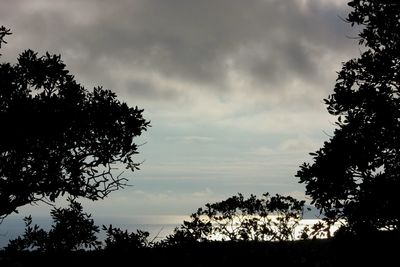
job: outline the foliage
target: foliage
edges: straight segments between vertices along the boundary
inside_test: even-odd
[[[0,64],[0,120],[2,127],[0,134],[0,217],[5,217],[23,205],[39,201],[52,202],[60,195],[68,194],[77,197],[84,197],[94,200],[106,197],[109,193],[126,185],[126,179],[116,174],[113,170],[116,163],[121,163],[130,170],[138,169],[138,164],[133,161],[133,157],[137,152],[137,145],[132,141],[150,126],[142,116],[143,110],[130,107],[125,103],[119,101],[114,92],[98,87],[91,92],[78,84],[65,68],[60,56],[47,53],[41,57],[31,50],[27,50],[20,55],[16,64],[4,63]],[[10,31],[1,26],[0,31],[0,44]]]
[[[81,204],[69,198],[70,203],[68,208],[54,208],[51,212],[51,216],[54,222],[51,229],[48,232],[36,225],[32,226],[32,220],[31,216],[27,217],[24,219],[26,227],[23,236],[10,241],[6,249],[10,251],[36,250],[39,251],[74,251],[79,249],[98,248],[101,243],[97,239],[96,235],[99,231],[99,227],[95,225],[93,220],[90,214],[84,213]]]
[[[400,202],[398,196],[400,189],[400,110],[400,5],[399,1],[354,0],[348,3],[352,10],[346,19],[352,26],[356,25],[360,26],[359,43],[363,51],[359,58],[352,59],[345,63],[339,73],[333,94],[325,100],[329,113],[338,117],[337,127],[332,138],[324,144],[322,148],[311,154],[314,158],[312,164],[304,163],[297,174],[301,183],[306,183],[306,193],[311,196],[316,207],[321,209],[330,223],[342,218],[348,222],[348,230],[358,233],[374,231],[382,229],[400,230]]]
[[[272,197],[266,192],[261,199],[253,195],[246,199],[240,193],[223,201],[205,205],[205,208],[199,208],[196,213],[192,214],[190,221],[185,221],[180,227],[175,229],[174,233],[166,238],[165,243],[168,245],[178,245],[184,243],[202,242],[211,240],[234,241],[274,241],[291,240],[295,239],[294,230],[302,218],[304,206],[304,201],[299,201],[289,196],[276,195]]]
[[[110,224],[108,228],[103,225],[103,230],[105,230],[107,235],[105,242],[105,249],[107,250],[120,251],[118,252],[129,251],[134,249],[150,247],[152,243],[148,240],[149,232],[139,230],[138,229],[136,233],[132,232],[130,233],[126,230],[124,231],[119,228],[114,228]]]
[[[7,43],[4,39],[4,37],[11,34],[10,30],[4,27],[5,26],[0,26],[0,49],[2,44],[3,43]],[[1,57],[1,53],[0,55]]]

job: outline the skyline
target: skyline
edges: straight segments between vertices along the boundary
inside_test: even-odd
[[[221,200],[238,193],[261,195],[265,192],[287,194],[304,199],[304,188],[294,176],[301,163],[312,158],[307,154],[320,148],[333,129],[335,118],[329,115],[322,102],[332,91],[341,63],[359,54],[357,41],[347,38],[357,34],[341,18],[346,17],[347,1],[290,0],[286,1],[188,1],[136,0],[119,2],[93,1],[4,1],[0,10],[3,25],[11,29],[13,34],[7,37],[8,44],[1,48],[2,61],[15,62],[17,55],[26,49],[32,49],[40,54],[49,53],[60,54],[70,73],[88,90],[98,85],[116,92],[120,100],[144,109],[144,116],[153,125],[137,142],[142,143],[136,161],[143,162],[139,171],[125,174],[132,186],[113,193],[104,200],[93,202],[83,201],[85,210],[94,216],[127,217],[132,216],[189,215],[204,204]],[[37,207],[28,206],[21,209],[21,215],[36,214],[48,215],[49,206],[41,205]]]

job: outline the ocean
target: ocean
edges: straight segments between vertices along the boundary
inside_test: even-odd
[[[173,233],[174,229],[180,225],[178,222],[170,223],[160,220],[160,223],[153,222],[149,223],[143,223],[143,218],[138,219],[134,217],[129,219],[103,218],[94,220],[96,225],[100,226],[100,231],[98,235],[99,240],[103,241],[106,237],[106,233],[102,228],[102,224],[108,227],[111,223],[115,227],[131,232],[135,232],[138,230],[146,231],[150,233],[148,240],[160,241],[169,235]],[[0,249],[5,247],[8,244],[9,240],[16,238],[24,233],[25,225],[22,217],[11,217],[5,219],[0,225]],[[33,217],[33,224],[37,224],[42,228],[46,230],[50,229],[52,222],[51,217]]]
[[[94,218],[95,224],[100,227],[100,231],[98,235],[99,240],[103,241],[106,237],[106,233],[102,228],[102,224],[108,227],[111,223],[115,227],[131,232],[135,232],[138,230],[146,231],[150,233],[148,240],[153,241],[159,241],[163,239],[167,236],[173,233],[174,229],[182,224],[184,220],[188,220],[188,216],[135,216],[133,217],[118,218],[112,217]],[[6,247],[10,239],[14,239],[23,234],[25,227],[22,217],[16,216],[9,216],[0,225],[0,248]],[[50,217],[33,217],[33,224],[37,224],[43,229],[47,230],[51,227],[52,221]],[[295,235],[297,235],[305,225],[310,227],[319,221],[318,219],[303,219],[300,224],[300,226],[296,228]],[[332,233],[338,228],[334,226],[331,230]]]

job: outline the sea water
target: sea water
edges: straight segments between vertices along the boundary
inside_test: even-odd
[[[106,237],[106,232],[101,228],[104,224],[107,228],[111,223],[114,228],[119,228],[124,231],[135,232],[138,230],[149,232],[148,240],[156,242],[163,240],[169,235],[173,233],[174,229],[182,224],[184,220],[188,220],[188,218],[183,216],[136,216],[136,217],[114,218],[116,217],[104,218],[94,218],[95,224],[99,226],[100,231],[98,234],[99,241],[104,241]],[[0,248],[6,247],[10,239],[14,239],[23,234],[24,233],[25,225],[22,217],[16,216],[8,216],[0,225]],[[36,224],[47,231],[51,228],[52,222],[51,217],[33,217],[33,225]],[[319,219],[303,219],[295,230],[294,237],[300,236],[301,230],[306,226],[310,227],[320,221]],[[334,225],[331,229],[332,234],[338,229],[339,225]],[[146,223],[147,220],[150,223]]]
[[[112,218],[103,218],[98,220],[94,220],[95,224],[99,226],[100,231],[98,235],[99,240],[103,241],[106,237],[106,232],[101,228],[104,224],[107,228],[111,223],[114,228],[119,228],[124,231],[135,232],[138,230],[149,232],[150,236],[148,238],[149,241],[154,241],[156,242],[166,238],[169,235],[173,233],[174,229],[182,223],[175,222],[171,223],[161,221],[160,223],[154,222],[148,223],[144,223],[142,218],[135,223],[135,218],[127,220]],[[11,239],[14,239],[23,234],[25,229],[25,225],[22,217],[11,216],[8,218],[4,219],[0,226],[0,249],[5,247]],[[36,224],[44,230],[50,230],[52,223],[51,217],[32,217],[33,222],[32,225]]]

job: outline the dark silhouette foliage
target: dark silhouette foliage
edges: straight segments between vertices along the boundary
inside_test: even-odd
[[[5,28],[4,26],[0,26],[0,49],[2,44],[3,43],[7,43],[4,39],[4,37],[11,34],[11,33],[10,29]],[[1,53],[0,55],[1,57]]]
[[[120,252],[129,251],[136,249],[142,248],[151,247],[152,242],[148,240],[149,235],[150,235],[148,231],[137,230],[136,233],[132,232],[131,233],[126,230],[124,231],[119,228],[115,228],[110,225],[107,227],[103,225],[103,230],[106,231],[107,236],[105,240],[105,248],[103,249]]]
[[[260,199],[253,195],[246,199],[240,193],[223,201],[210,204],[206,204],[204,208],[199,208],[196,213],[192,214],[190,221],[186,221],[179,227],[175,229],[174,233],[166,238],[165,245],[178,245],[187,243],[202,242],[214,240],[231,241],[272,241],[295,240],[295,234],[294,230],[302,218],[304,206],[304,201],[299,201],[289,196],[283,196],[279,195],[271,196],[266,192]]]
[[[134,171],[140,164],[133,162],[133,156],[138,153],[134,139],[149,127],[149,123],[142,116],[143,110],[130,107],[125,103],[119,101],[114,92],[98,87],[91,92],[78,84],[65,68],[60,56],[47,53],[41,57],[31,50],[27,50],[20,55],[16,64],[4,63],[0,64],[0,122],[2,126],[0,133],[0,217],[5,217],[23,205],[39,201],[52,202],[60,195],[68,194],[77,197],[84,197],[94,200],[106,197],[109,193],[126,185],[127,180],[114,172],[114,163],[121,163],[128,169]],[[0,31],[0,44],[10,31],[2,27]]]
[[[72,199],[69,199],[69,208],[54,208],[51,212],[51,216],[54,222],[51,229],[48,232],[37,225],[32,226],[32,220],[31,216],[27,217],[24,219],[26,227],[24,235],[12,240],[10,240],[6,250],[11,251],[17,251],[32,250],[46,252],[58,252],[75,251],[81,249],[95,249],[100,247],[101,242],[97,240],[96,234],[99,232],[99,227],[95,225],[93,220],[90,214],[84,213],[81,204]]]
[[[400,203],[399,199],[400,185],[400,67],[400,1],[355,0],[348,3],[352,9],[347,18],[347,22],[360,27],[359,44],[362,51],[361,56],[344,63],[338,76],[334,91],[325,101],[329,113],[338,117],[337,127],[332,138],[324,144],[322,148],[312,154],[314,158],[312,164],[304,163],[297,174],[301,183],[306,183],[306,193],[312,197],[312,203],[324,213],[327,221],[331,223],[339,219],[345,219],[348,225],[348,231],[358,233],[375,231],[381,229],[400,230]]]
[[[102,242],[98,240],[99,227],[94,222],[90,215],[84,212],[81,204],[72,199],[68,199],[69,203],[69,207],[65,208],[53,208],[51,211],[51,216],[53,220],[53,224],[48,232],[37,225],[32,225],[32,216],[24,217],[25,225],[25,231],[23,235],[9,241],[6,251],[11,252],[16,252],[31,251],[51,253],[56,252],[70,252],[82,250],[99,250],[103,249],[109,252],[118,253],[131,251],[136,249],[152,247],[155,243],[148,239],[150,232],[139,230],[130,233],[126,230],[122,230],[111,225],[107,227],[103,225],[103,229],[106,233],[106,239]]]

